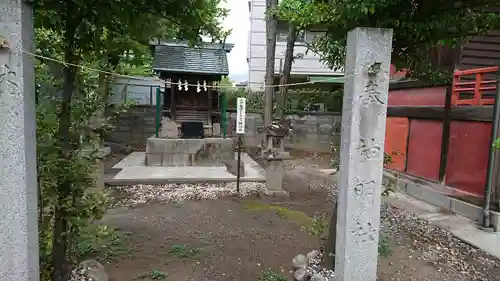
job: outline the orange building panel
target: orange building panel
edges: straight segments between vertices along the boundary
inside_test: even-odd
[[[392,162],[384,166],[387,168],[402,172],[404,172],[406,167],[406,157],[407,145],[409,129],[409,122],[408,118],[404,117],[387,117],[386,129],[385,148],[385,152],[392,156]]]
[[[467,193],[481,197],[484,193],[489,151],[491,128],[491,123],[487,122],[457,121],[452,121],[450,127],[450,140],[447,161],[446,178],[446,185],[456,188]]]
[[[439,179],[440,156],[441,150],[442,126],[442,121],[415,119],[411,119],[410,124],[410,133],[408,146],[407,165],[406,173],[419,177],[434,181]]]

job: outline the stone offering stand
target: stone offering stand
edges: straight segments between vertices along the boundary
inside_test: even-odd
[[[234,150],[234,143],[232,139],[216,137],[197,139],[186,139],[180,138],[179,124],[167,117],[163,117],[159,137],[152,136],[147,140],[145,162],[145,166],[164,166],[168,167],[175,166],[226,166],[235,161]]]

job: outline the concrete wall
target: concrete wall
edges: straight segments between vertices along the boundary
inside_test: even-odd
[[[330,142],[338,144],[340,140],[341,117],[339,113],[322,113],[312,113],[308,115],[288,115],[287,118],[291,123],[294,128],[294,134],[286,139],[285,147],[320,152],[330,152]],[[116,123],[115,130],[108,135],[107,140],[114,142],[126,144],[131,144],[146,145],[147,139],[154,135],[155,131],[155,107],[136,106],[131,108],[125,113],[121,114]],[[257,128],[263,126],[263,119],[261,115],[257,113],[247,113],[245,141],[249,145],[255,145],[260,144],[260,140]],[[229,136],[236,136],[235,129],[236,113],[230,113],[229,122],[230,129]]]
[[[145,146],[148,138],[155,134],[155,106],[134,106],[136,107],[129,108],[128,111],[120,115],[115,124],[115,128],[106,138],[106,140],[124,144],[141,144]]]
[[[340,144],[341,120],[340,113],[315,113],[307,115],[288,115],[286,118],[290,121],[294,131],[293,135],[285,139],[285,148],[291,148],[319,152],[331,152],[330,143]],[[257,129],[263,125],[263,118],[261,114],[257,113],[247,113],[245,140],[246,145],[257,145],[261,143],[260,136]],[[236,113],[231,113],[229,121],[231,136],[236,136],[235,128],[236,120]]]
[[[110,104],[121,104],[125,102],[133,102],[137,105],[142,106],[147,106],[156,105],[156,89],[160,88],[163,92],[165,87],[164,82],[158,79],[158,80],[152,77],[146,77],[138,76],[134,78],[116,78],[110,82],[111,90]],[[161,95],[161,102],[163,105],[163,95]]]
[[[250,30],[248,48],[249,80],[249,85],[252,90],[259,90],[264,85],[266,46],[265,13],[265,0],[251,0],[250,17]],[[303,44],[296,44],[295,49],[295,53],[304,54],[303,58],[299,58],[295,59],[292,69],[292,75],[331,75],[335,73],[342,75],[343,73],[340,69],[338,72],[331,70],[321,62],[318,55],[311,52],[306,53],[307,47]],[[279,73],[280,67],[280,59],[284,59],[284,54],[286,47],[286,42],[277,42],[276,50],[275,73]]]

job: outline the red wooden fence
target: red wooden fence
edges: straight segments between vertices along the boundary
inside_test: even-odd
[[[403,117],[393,117],[389,116],[387,120],[385,153],[398,155],[393,157],[393,162],[385,166],[391,169],[436,182],[440,181],[441,151],[443,132],[443,119]],[[463,192],[479,197],[483,197],[484,191],[490,141],[491,122],[454,120],[450,122],[448,150],[446,157],[444,183]],[[488,96],[484,93],[494,93],[496,89],[495,80],[487,79],[485,77],[499,71],[498,67],[483,68],[461,71],[455,71],[451,93],[451,107],[476,106],[491,106],[494,101],[494,96]],[[397,90],[389,92],[389,107],[445,107],[446,87],[429,87]],[[472,75],[474,80],[465,80]],[[469,97],[463,97],[465,92]]]

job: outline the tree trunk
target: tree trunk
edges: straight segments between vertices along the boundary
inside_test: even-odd
[[[274,84],[275,59],[277,24],[277,20],[275,16],[267,16],[266,19],[266,72],[265,76],[264,105],[264,125],[268,125],[272,123],[273,95],[274,97],[274,87],[269,86]],[[267,12],[277,7],[277,0],[266,0],[266,4]]]
[[[282,74],[280,78],[280,85],[284,85],[289,83],[292,66],[294,58],[294,47],[297,36],[297,26],[291,23],[289,25],[285,55],[283,70]],[[288,87],[283,87],[283,86],[279,88],[279,93],[277,107],[278,111],[277,114],[281,123],[283,123],[285,119],[286,103],[286,98],[288,91]]]
[[[68,227],[66,203],[71,193],[71,183],[66,180],[58,182],[57,191],[57,201],[54,216],[54,222],[52,252],[52,262],[53,270],[52,281],[65,281],[69,278],[68,246]],[[70,133],[72,96],[75,89],[75,85],[77,70],[74,66],[68,65],[63,70],[63,86],[62,97],[58,117],[59,125],[57,134],[59,147],[59,155],[60,161],[59,165],[63,165],[63,159],[69,160],[72,156],[71,137]],[[64,56],[64,60],[72,64],[78,64],[79,60],[75,54],[75,37],[77,25],[72,15],[75,7],[73,3],[68,1],[68,9],[66,17],[64,41],[65,43]]]
[[[111,78],[109,74],[107,74],[104,79],[106,84],[104,85],[105,89],[102,89],[102,93],[104,98],[105,105],[104,116],[106,118],[110,116],[111,112],[110,113],[109,94],[110,93],[109,86],[110,78]],[[107,67],[109,71],[114,72],[116,71],[120,62],[120,55],[117,53],[112,53],[107,55]]]
[[[100,110],[97,114],[96,119],[100,122],[105,122],[105,121],[108,116],[109,111],[108,107],[109,95],[109,74],[105,73],[99,73],[98,84],[99,82],[99,92],[102,99],[103,104],[101,109]],[[104,146],[104,135],[99,135],[100,139],[99,144],[98,142],[96,149],[99,149],[103,144]]]
[[[58,183],[58,197],[55,211],[53,237],[52,261],[52,265],[54,269],[52,281],[66,281],[69,273],[67,252],[68,248],[68,232],[67,211],[65,207],[67,199],[71,191],[71,187],[69,182],[66,181]],[[72,152],[70,144],[71,105],[72,95],[75,88],[76,70],[74,66],[69,66],[64,69],[64,79],[63,94],[59,116],[59,128],[58,133],[60,148],[60,159],[70,159]],[[72,54],[70,50],[65,56],[67,58],[72,58]],[[72,63],[76,63],[74,59],[69,59],[68,62]]]

